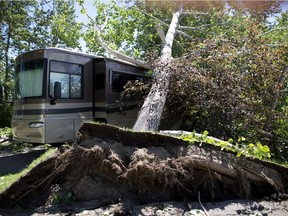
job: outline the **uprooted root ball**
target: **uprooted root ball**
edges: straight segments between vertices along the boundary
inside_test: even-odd
[[[203,145],[200,147],[196,145],[191,146],[182,142],[177,143],[177,139],[153,134],[153,138],[148,134],[129,132],[111,128],[119,134],[112,139],[103,136],[104,131],[109,132],[111,126],[101,130],[90,125],[84,130],[85,138],[80,143],[64,150],[46,161],[40,164],[6,191],[0,195],[0,203],[14,203],[18,201],[26,202],[23,198],[33,194],[42,193],[52,185],[61,185],[61,190],[65,190],[69,197],[73,194],[73,200],[83,201],[92,200],[99,200],[103,203],[110,203],[119,200],[133,200],[133,202],[143,203],[172,200],[178,201],[187,200],[197,200],[200,193],[202,200],[223,200],[235,198],[246,198],[261,197],[277,193],[287,193],[288,172],[286,168],[281,167],[267,163],[243,158],[237,158],[232,153],[223,152],[218,149]],[[153,144],[152,139],[156,139],[158,144]],[[97,132],[102,131],[101,136],[97,136]],[[91,137],[92,132],[96,133]]]

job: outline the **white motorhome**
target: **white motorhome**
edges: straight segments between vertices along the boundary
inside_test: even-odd
[[[129,103],[120,109],[120,105],[116,102],[119,98],[120,94],[128,80],[145,79],[147,70],[138,66],[118,60],[94,56],[57,48],[47,48],[28,52],[21,55],[16,58],[15,90],[14,111],[12,119],[12,126],[13,136],[16,141],[35,143],[56,143],[71,142],[77,138],[78,131],[84,121],[94,120],[125,127],[132,127],[137,117],[139,106],[137,101]]]

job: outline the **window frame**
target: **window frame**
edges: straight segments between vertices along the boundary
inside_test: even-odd
[[[111,91],[114,93],[118,93],[118,94],[122,92],[123,90],[119,92],[120,91],[115,91],[113,88],[113,74],[114,72],[120,74],[118,73],[126,75],[132,75],[136,77],[142,77],[144,81],[146,77],[147,79],[147,76],[146,75],[142,75],[140,74],[127,71],[117,70],[109,70],[110,73],[108,74],[110,75],[109,78],[109,82],[111,86]],[[124,87],[127,83],[123,86]],[[134,79],[137,80],[139,79]],[[129,78],[128,80],[130,80]]]
[[[68,92],[69,96],[67,97],[62,97],[62,96],[58,99],[66,99],[79,100],[84,98],[84,65],[76,63],[63,61],[55,60],[50,60],[49,63],[49,72],[48,83],[49,87],[48,90],[49,98],[53,98],[53,95],[50,94],[51,90],[51,73],[53,73],[66,75],[70,76],[68,78]],[[81,70],[80,74],[79,75],[74,73],[69,72],[65,72],[61,71],[51,70],[52,69],[51,64],[52,66],[53,62],[62,63],[67,64],[80,66]],[[81,80],[80,93],[80,97],[71,97],[72,93],[71,89],[72,85],[71,84],[72,76],[79,76]]]

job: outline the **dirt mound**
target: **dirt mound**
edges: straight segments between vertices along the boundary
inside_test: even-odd
[[[215,201],[244,198],[260,198],[277,194],[277,198],[285,198],[288,191],[288,169],[271,163],[255,160],[235,157],[232,153],[221,151],[217,148],[209,145],[191,145],[178,139],[164,135],[129,131],[106,125],[86,123],[80,130],[82,137],[74,146],[62,146],[57,154],[42,163],[0,195],[0,204],[2,208],[13,204],[39,206],[47,206],[56,201],[74,201],[74,211],[77,202],[92,202],[93,208],[121,202],[126,206],[124,215],[131,209],[134,204],[140,205],[154,202],[177,201],[199,201],[200,195],[202,201]]]

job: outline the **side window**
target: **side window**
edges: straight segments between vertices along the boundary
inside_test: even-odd
[[[143,81],[144,79],[144,77],[139,75],[126,73],[114,71],[112,71],[112,90],[113,92],[117,92],[119,93],[123,91],[125,86],[129,80],[139,80]]]
[[[81,65],[63,62],[55,61],[51,61],[50,64],[50,96],[54,95],[54,83],[57,81],[61,82],[61,98],[72,99],[77,99],[82,98],[83,80],[83,66]]]

